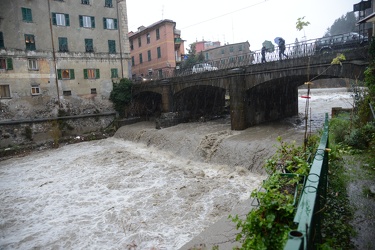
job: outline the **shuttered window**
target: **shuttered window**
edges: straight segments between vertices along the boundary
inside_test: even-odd
[[[32,22],[32,13],[31,9],[27,8],[21,8],[23,21],[26,22]]]

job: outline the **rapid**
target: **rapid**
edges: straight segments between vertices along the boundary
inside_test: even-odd
[[[252,127],[242,131],[231,131],[229,118],[206,122],[186,123],[158,130],[153,122],[142,122],[121,127],[112,138],[62,146],[61,148],[35,152],[29,155],[0,161],[0,249],[161,249],[176,250],[223,216],[228,216],[235,205],[249,198],[252,191],[258,188],[266,176],[262,168],[264,161],[276,151],[277,137],[303,144],[304,124],[300,122],[304,112],[306,99],[300,98],[299,108],[300,116]],[[331,113],[331,107],[351,108],[354,100],[344,87],[335,89],[313,89],[309,101],[310,111],[310,130],[315,131],[322,126],[325,113]],[[302,96],[307,90],[300,90]]]

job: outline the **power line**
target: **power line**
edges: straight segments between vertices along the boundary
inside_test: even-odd
[[[180,29],[186,29],[191,27],[194,26],[210,21],[214,20],[218,18],[220,18],[224,16],[238,12],[243,10],[246,9],[262,4],[263,4],[267,1],[271,1],[269,0],[264,0],[264,1],[257,3],[254,4],[237,10],[230,12],[224,14],[216,17],[214,17],[210,19],[205,20],[182,28]]]

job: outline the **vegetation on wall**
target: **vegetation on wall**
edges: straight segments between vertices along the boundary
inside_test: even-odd
[[[126,116],[125,111],[127,106],[131,103],[132,97],[132,86],[133,82],[129,79],[125,78],[121,78],[120,82],[113,82],[113,89],[110,94],[109,100],[113,103],[114,108],[118,113],[120,117],[124,117]]]
[[[229,216],[240,231],[236,238],[242,245],[240,249],[282,249],[287,239],[289,233],[294,226],[293,219],[298,201],[299,191],[302,188],[304,177],[309,173],[310,167],[306,160],[309,154],[304,148],[295,144],[295,142],[288,142],[282,141],[281,137],[278,138],[279,145],[275,154],[265,163],[264,167],[269,175],[269,179],[265,180],[260,190],[253,191],[251,195],[259,204],[257,208],[250,211],[247,215],[245,219],[241,219],[237,216]],[[312,135],[311,142],[317,142],[317,137]]]

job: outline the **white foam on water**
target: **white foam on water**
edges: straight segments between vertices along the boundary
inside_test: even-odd
[[[141,123],[123,127],[118,132],[118,136],[107,139],[63,146],[57,149],[36,152],[24,157],[17,157],[0,162],[0,249],[166,249],[175,250],[182,246],[210,225],[224,216],[228,216],[235,205],[249,198],[251,192],[259,187],[265,176],[260,170],[262,163],[275,151],[276,137],[280,135],[287,139],[299,139],[301,143],[303,131],[294,126],[276,123],[252,127],[242,131],[231,131],[228,121],[182,124],[169,128],[156,130],[153,125]],[[321,127],[325,112],[330,112],[331,107],[349,107],[351,93],[336,90],[312,91],[310,105]],[[299,106],[299,113],[304,112],[304,99]]]

